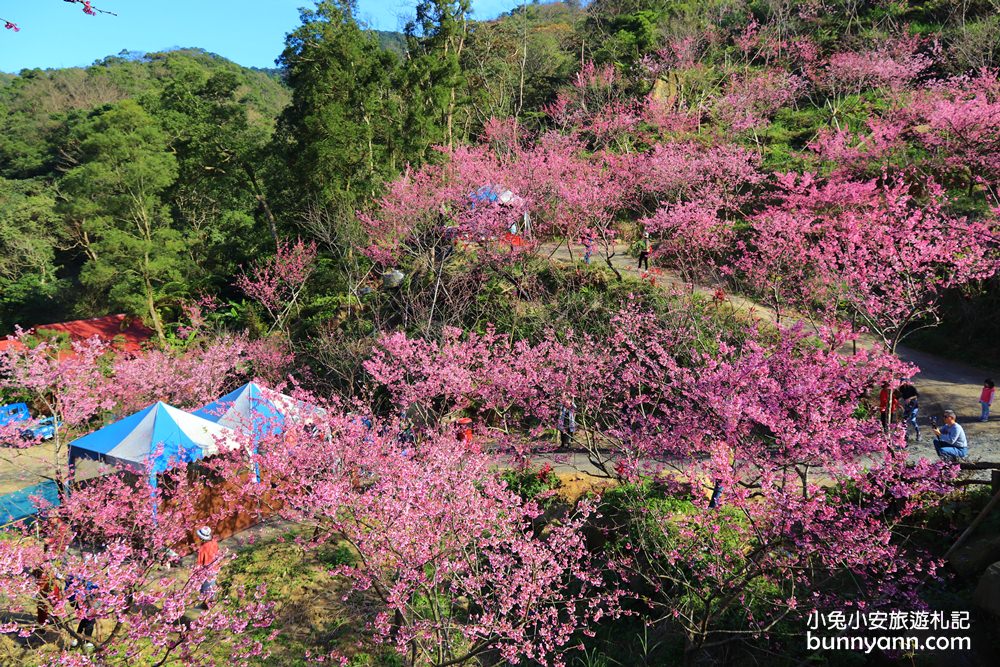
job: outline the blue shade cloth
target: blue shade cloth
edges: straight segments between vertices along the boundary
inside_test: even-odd
[[[4,495],[0,497],[0,526],[20,521],[34,517],[39,511],[38,506],[45,508],[52,506],[58,506],[60,502],[57,483],[53,481],[47,481]],[[31,498],[36,498],[38,503]]]

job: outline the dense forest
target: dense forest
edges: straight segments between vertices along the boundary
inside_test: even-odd
[[[897,387],[919,369],[901,353],[905,343],[988,365],[1000,358],[992,340],[1000,302],[1000,4],[999,0],[603,0],[523,4],[493,20],[472,20],[470,0],[421,0],[403,34],[376,32],[357,22],[354,1],[323,0],[304,10],[273,70],[250,70],[198,49],[111,56],[89,67],[0,75],[0,331],[124,311],[154,331],[148,349],[115,356],[101,341],[65,343],[21,333],[0,359],[0,390],[57,423],[39,478],[61,485],[73,476],[66,449],[75,439],[144,409],[179,419],[243,383],[288,412],[280,433],[232,428],[196,456],[150,457],[138,480],[116,472],[73,488],[36,526],[0,540],[0,655],[29,664],[144,664],[547,665],[935,664],[932,651],[818,652],[802,638],[806,620],[832,613],[913,610],[975,620],[974,661],[996,659],[1000,548],[985,472],[1000,449],[989,415],[992,387],[956,383],[982,397],[971,445],[944,450],[937,423],[898,406]],[[234,507],[275,521],[216,561],[165,574],[188,548],[208,543],[193,525],[222,526]],[[73,613],[100,624],[40,620],[56,571],[76,573]],[[952,406],[939,385],[923,390],[921,408]],[[958,559],[972,521],[985,547]],[[0,446],[2,465],[42,444]],[[200,501],[207,488],[223,498],[206,518]],[[586,476],[568,477],[569,462],[586,468]]]

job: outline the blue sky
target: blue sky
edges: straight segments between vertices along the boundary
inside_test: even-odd
[[[246,66],[271,67],[282,49],[285,34],[298,25],[298,7],[315,5],[311,0],[92,0],[94,7],[116,12],[118,16],[86,16],[79,5],[57,0],[0,0],[0,18],[16,22],[22,30],[17,33],[0,28],[0,71],[17,72],[24,68],[44,68],[88,65],[101,58],[124,50],[149,52],[175,47],[200,47]],[[359,0],[359,16],[376,29],[400,30],[417,0]],[[516,6],[518,0],[472,0],[477,18],[491,18]]]

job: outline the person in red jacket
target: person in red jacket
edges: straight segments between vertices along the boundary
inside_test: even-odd
[[[995,382],[991,379],[986,379],[980,396],[981,412],[980,422],[986,422],[989,420],[990,408],[994,397],[995,387]]]
[[[217,541],[213,537],[211,529],[206,526],[202,526],[196,531],[196,535],[201,541],[197,554],[197,565],[198,569],[210,567],[217,559],[219,555],[219,546]],[[213,595],[216,584],[214,576],[204,581],[200,588],[200,592],[203,598],[207,600]]]
[[[880,420],[884,431],[888,432],[891,416],[899,411],[899,402],[896,393],[891,390],[889,381],[887,381],[882,383],[879,399]],[[891,408],[890,405],[890,395],[891,397]]]

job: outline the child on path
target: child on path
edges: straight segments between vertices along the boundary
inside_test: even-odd
[[[980,396],[981,412],[980,422],[987,422],[989,419],[990,407],[994,396],[995,388],[995,382],[991,379],[986,379]]]

